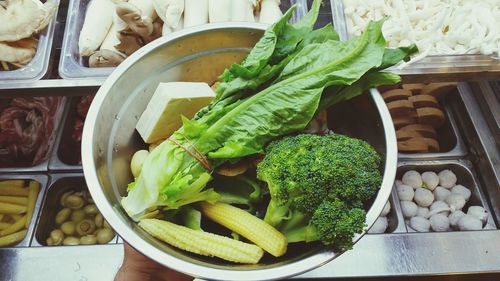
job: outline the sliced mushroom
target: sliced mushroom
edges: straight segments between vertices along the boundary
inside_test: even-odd
[[[30,37],[46,27],[55,12],[57,6],[54,1],[48,1],[43,3],[38,0],[9,0],[4,2],[0,11],[1,18],[2,18],[0,26],[0,41],[7,41],[11,42]]]
[[[125,3],[120,3],[116,5],[116,12],[119,17],[125,22],[126,22],[129,28],[138,35],[144,38],[150,35],[153,31],[153,23],[151,18],[147,16],[143,16],[141,11],[135,6],[127,2],[123,2]]]
[[[105,49],[94,52],[89,58],[89,66],[92,67],[112,67],[117,66],[126,58],[120,54],[120,53]]]
[[[120,42],[120,44],[116,45],[115,48],[119,51],[127,55],[130,55],[143,46],[143,44],[141,38],[135,34],[124,31],[118,33],[118,38]]]

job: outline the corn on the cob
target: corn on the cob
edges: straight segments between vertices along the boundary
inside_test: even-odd
[[[174,224],[166,221],[155,219],[142,219],[139,224],[144,230],[153,236],[175,247],[198,254],[208,256],[215,256],[225,260],[241,263],[256,264],[263,255],[263,250],[255,245],[246,243],[222,236],[198,230],[193,230],[186,227]]]
[[[277,257],[281,256],[286,253],[287,247],[287,241],[286,237],[272,226],[260,219],[241,209],[225,203],[219,203],[211,204],[204,201],[201,205],[203,214],[215,222],[222,225],[246,238],[274,256]]]

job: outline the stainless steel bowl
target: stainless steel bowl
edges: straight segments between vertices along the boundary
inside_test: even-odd
[[[265,29],[264,25],[251,23],[226,24],[222,23],[192,28],[159,39],[139,50],[121,64],[105,82],[98,92],[90,108],[84,128],[82,146],[82,161],[87,184],[100,211],[121,237],[142,253],[162,264],[175,270],[206,279],[229,280],[259,280],[283,278],[305,272],[325,264],[341,254],[315,243],[299,246],[292,246],[286,255],[278,259],[265,257],[258,265],[237,265],[217,259],[202,257],[176,249],[151,237],[136,225],[126,214],[120,205],[121,196],[125,195],[127,184],[133,179],[129,170],[129,162],[133,153],[144,146],[134,128],[137,122],[159,82],[174,81],[201,81],[212,83],[221,72],[232,63],[240,61],[253,46]],[[388,110],[378,92],[372,90],[361,115],[358,111],[345,109],[348,104],[335,109],[333,115],[339,131],[345,131],[352,135],[366,139],[384,156],[383,181],[381,188],[367,215],[367,225],[371,226],[381,212],[390,194],[396,171],[397,155],[395,134]],[[339,117],[334,117],[344,111]]]

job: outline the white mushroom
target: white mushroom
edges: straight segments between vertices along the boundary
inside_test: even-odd
[[[433,192],[435,199],[436,200],[440,201],[444,201],[451,193],[451,191],[441,186],[437,186],[434,190]]]
[[[448,216],[450,211],[450,208],[448,204],[442,201],[436,201],[434,202],[433,202],[429,209],[431,211],[428,213],[428,217],[430,217],[436,214],[440,213],[446,216]]]
[[[483,207],[479,206],[472,206],[468,208],[467,214],[470,215],[477,217],[483,223],[485,223],[486,222],[488,217],[488,213]]]
[[[155,10],[157,14],[161,19],[169,28],[173,29],[177,27],[179,23],[183,13],[184,9],[184,4],[185,6],[184,0],[152,0],[153,5]]]
[[[230,7],[231,7],[232,0],[208,0],[209,14],[209,21],[210,23],[221,22],[227,22],[231,21],[231,11]]]
[[[388,221],[387,217],[378,217],[369,231],[371,233],[384,233],[386,230],[388,226]]]
[[[471,196],[471,192],[469,189],[462,185],[455,185],[451,190],[452,193],[457,193],[462,194],[466,202],[467,201],[469,200]]]
[[[439,179],[438,175],[435,172],[429,171],[422,173],[421,178],[422,178],[423,186],[431,190],[433,190],[437,187],[439,183]]]
[[[261,0],[260,3],[261,6],[259,18],[259,22],[264,23],[272,24],[273,23],[280,19],[283,14],[279,6],[280,4],[280,0]]]
[[[450,170],[447,169],[447,170],[440,171],[438,175],[439,177],[439,185],[449,189],[456,185],[457,179],[456,175]]]
[[[429,212],[429,208],[425,207],[418,207],[416,216],[423,217],[423,218],[427,218],[429,216],[427,216]]]
[[[460,220],[458,222],[458,226],[461,231],[468,230],[480,230],[482,229],[482,225],[481,220],[480,221],[477,217],[468,214],[460,218]]]
[[[103,49],[93,53],[89,58],[89,67],[111,67],[118,66],[125,58],[123,55],[118,52],[107,49]]]
[[[406,218],[410,218],[416,216],[418,207],[417,206],[414,202],[408,201],[401,201],[401,207],[403,215]]]
[[[451,193],[445,200],[445,201],[450,207],[450,209],[452,212],[456,210],[461,210],[464,206],[466,202],[462,194],[456,193]]]
[[[136,6],[132,4],[127,2],[123,2],[116,5],[116,13],[120,18],[120,19],[124,21],[131,30],[133,32],[143,38],[149,36],[153,31],[153,20],[148,16],[143,15],[143,12]]]
[[[414,190],[411,186],[405,185],[404,184],[396,187],[396,189],[398,196],[401,201],[412,201],[414,197]]]
[[[432,229],[433,230],[437,232],[448,231],[450,228],[450,223],[448,218],[446,215],[439,213],[430,217],[429,221]]]
[[[414,170],[410,170],[405,173],[404,174],[402,178],[402,183],[406,185],[408,185],[414,188],[417,188],[422,186],[422,179],[420,173]]]
[[[114,4],[108,0],[91,0],[87,7],[84,23],[80,32],[78,45],[80,55],[85,56],[90,56],[95,51],[96,51],[103,42],[109,31],[113,22]]]
[[[184,27],[190,27],[208,23],[208,0],[185,0],[184,13]],[[227,8],[230,9],[230,7]]]
[[[463,211],[459,210],[456,211],[451,213],[448,217],[448,218],[450,222],[451,227],[458,230],[458,222],[462,217],[466,215]]]
[[[391,205],[389,201],[387,201],[386,204],[385,204],[381,214],[379,215],[382,217],[384,217],[388,215],[391,209]]]
[[[409,222],[410,227],[414,229],[415,231],[420,232],[429,232],[431,226],[430,221],[422,217],[417,217],[419,216],[415,217],[412,217]]]
[[[231,21],[236,22],[253,22],[255,21],[254,14],[253,14],[255,3],[256,5],[255,0],[232,0],[231,3]]]
[[[419,206],[424,207],[428,207],[432,204],[434,200],[434,196],[432,192],[430,190],[423,188],[420,187],[415,190],[414,200]]]
[[[43,3],[38,0],[8,0],[6,1],[1,1],[6,5],[0,5],[0,41],[17,41],[21,39],[30,37],[42,30],[48,25],[57,7],[56,1],[47,1]]]

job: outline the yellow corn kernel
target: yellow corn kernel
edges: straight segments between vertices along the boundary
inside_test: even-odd
[[[284,255],[287,249],[287,241],[286,237],[272,226],[260,219],[241,209],[225,203],[219,203],[211,204],[204,201],[201,205],[203,214],[215,222],[222,225],[246,238],[274,256],[277,257]]]
[[[214,256],[226,260],[239,263],[256,264],[264,254],[263,250],[255,245],[235,240],[230,238],[199,230],[195,230],[165,221],[156,219],[142,219],[139,223],[140,227],[153,236],[175,247],[194,253],[207,256]]]

